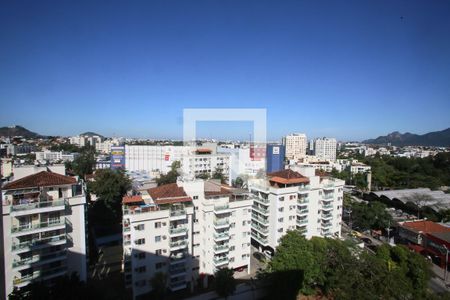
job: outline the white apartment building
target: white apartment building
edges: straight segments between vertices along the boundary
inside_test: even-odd
[[[2,239],[1,256],[4,261],[4,279],[2,293],[2,298],[6,299],[15,286],[20,289],[35,281],[42,281],[50,283],[56,278],[76,272],[84,282],[87,275],[86,252],[85,218],[86,202],[83,182],[71,177],[47,171],[42,171],[5,184],[2,189]]]
[[[319,138],[314,140],[314,153],[316,157],[320,160],[326,160],[335,161],[336,159],[336,149],[337,143],[336,139],[332,138],[327,138],[323,137],[325,138]]]
[[[209,276],[213,275],[217,269],[224,267],[249,270],[250,260],[250,231],[252,198],[248,191],[234,189],[215,181],[189,180],[180,179],[177,183],[165,185],[144,191],[141,195],[124,197],[123,202],[123,212],[124,269],[126,286],[132,289],[134,298],[152,291],[151,280],[159,271],[167,275],[169,288],[172,292],[182,289],[191,289],[201,281],[207,285]]]
[[[234,180],[238,177],[243,177],[245,178],[250,177],[254,177],[260,172],[265,170],[265,166],[266,162],[264,158],[257,158],[251,157],[251,149],[247,147],[248,148],[233,148],[235,149],[220,147],[218,149],[218,153],[229,154],[230,156],[230,165],[229,163],[230,171],[230,179]]]
[[[312,167],[290,166],[298,171],[288,169],[268,174],[266,179],[249,180],[249,190],[256,196],[253,207],[252,216],[252,238],[256,246],[265,251],[269,251],[273,254],[281,238],[289,230],[298,230],[304,234],[307,239],[314,236],[331,237],[340,237],[341,233],[342,206],[344,181],[325,176],[318,175]]]
[[[181,161],[184,156],[189,156],[193,148],[189,146],[182,146],[140,145],[125,145],[125,169],[128,171],[144,171],[151,172],[158,171],[163,174],[165,174],[170,171],[172,163],[176,161]]]
[[[102,142],[104,138],[100,136],[96,135],[81,135],[72,137],[69,138],[70,144],[74,144],[79,146],[80,147],[88,146],[89,145],[95,147],[96,145],[97,144]]]
[[[46,161],[50,162],[63,161],[68,161],[72,162],[78,155],[79,157],[79,153],[65,153],[62,151],[56,152],[58,151],[52,151],[47,150],[39,152],[35,152],[37,161]]]
[[[42,171],[50,171],[48,172],[56,173],[61,175],[65,175],[66,174],[65,165],[63,164],[55,164],[51,165],[45,166],[39,165],[14,165],[13,168],[13,180],[17,180],[30,175],[41,172]]]
[[[285,147],[285,155],[286,159],[290,159],[297,160],[302,159],[306,156],[307,142],[307,138],[305,134],[299,133],[294,133],[283,138],[283,144]]]

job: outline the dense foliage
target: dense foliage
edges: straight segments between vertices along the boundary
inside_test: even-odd
[[[78,157],[77,156],[73,162],[66,162],[66,169],[72,170],[75,174],[85,179],[85,176],[93,173],[96,161],[95,156],[95,149],[91,147],[83,147]]]
[[[121,205],[123,196],[131,189],[131,181],[123,170],[102,169],[95,172],[95,181],[87,183],[89,191],[97,196],[97,200],[93,203],[92,212],[96,217],[94,219],[99,223],[109,224],[110,222],[115,223],[120,221],[122,217],[122,212]]]
[[[390,214],[386,211],[386,205],[377,201],[373,201],[368,203],[362,202],[350,202],[346,208],[347,211],[351,211],[351,216],[352,228],[364,231],[370,229],[383,229],[389,227],[393,224],[392,218]]]
[[[226,298],[234,292],[236,288],[236,281],[234,277],[233,276],[234,272],[232,269],[224,268],[223,268],[218,270],[215,274],[215,289],[217,293],[220,297],[224,297]]]
[[[412,158],[385,156],[366,157],[360,160],[372,167],[372,189],[395,188],[407,188],[428,187],[434,189],[443,186],[450,186],[450,153],[441,152],[433,157],[419,158]]]
[[[158,185],[159,186],[176,182],[179,175],[178,169],[182,166],[181,165],[180,161],[174,161],[171,166],[171,170],[166,174],[165,175],[161,175],[156,181]]]
[[[335,299],[427,299],[427,284],[430,277],[429,266],[424,258],[402,246],[381,246],[376,255],[359,251],[347,242],[335,239],[326,239],[317,237],[307,240],[294,230],[283,237],[274,257],[270,263],[264,275],[273,286],[269,289],[271,293],[269,299],[295,299],[299,293],[307,295],[322,294]]]

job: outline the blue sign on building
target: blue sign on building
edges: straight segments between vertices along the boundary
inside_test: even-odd
[[[267,173],[269,173],[279,171],[284,169],[285,151],[285,147],[284,145],[276,144],[267,144],[266,149],[266,169]]]

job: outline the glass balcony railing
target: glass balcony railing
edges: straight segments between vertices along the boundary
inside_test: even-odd
[[[269,204],[270,202],[270,200],[269,199],[265,199],[260,197],[256,197],[255,200],[256,201],[266,204]]]
[[[51,259],[58,257],[64,256],[66,253],[65,249],[61,251],[59,251],[52,253],[41,255],[42,256],[37,255],[19,260],[14,260],[12,264],[13,268],[15,268],[26,265],[31,264],[38,262],[44,262]]]
[[[305,197],[307,198],[298,198],[297,203],[300,204],[308,204],[309,202],[309,198]]]
[[[268,228],[266,227],[261,226],[256,223],[252,222],[251,227],[258,231],[263,233],[266,234],[269,232]]]
[[[26,241],[19,243],[13,243],[12,246],[12,250],[14,251],[30,247],[42,245],[53,242],[63,241],[67,240],[67,238],[65,234],[64,235],[60,235],[46,238],[37,239]]]
[[[222,239],[229,238],[229,232],[223,232],[219,233],[214,233],[214,235],[213,235],[215,239]]]
[[[322,228],[331,228],[332,227],[332,223],[330,222],[326,223],[322,223]]]
[[[214,225],[217,226],[225,226],[229,225],[229,219],[225,218],[221,218],[223,219],[215,219],[214,221]]]
[[[297,214],[301,214],[300,215],[304,214],[308,214],[309,210],[307,209],[297,209]]]
[[[14,211],[19,211],[35,209],[50,207],[64,206],[64,205],[68,204],[68,200],[64,199],[58,199],[60,200],[44,201],[31,201],[27,203],[23,203],[11,206],[11,210]]]
[[[304,225],[308,224],[308,220],[306,219],[297,219],[297,224],[300,225]]]
[[[326,204],[322,205],[322,208],[325,209],[332,209],[333,207],[333,205],[331,204]]]
[[[170,247],[172,248],[183,247],[187,246],[187,241],[178,241],[176,242],[170,242]]]
[[[53,221],[33,224],[31,223],[25,225],[13,226],[11,228],[11,233],[23,232],[30,231],[43,228],[47,228],[64,225],[66,223],[64,218],[56,220]]]
[[[264,214],[268,214],[269,212],[270,211],[261,207],[255,206],[251,207],[258,212]]]
[[[173,227],[171,228],[170,228],[169,232],[171,233],[169,234],[174,234],[183,233],[187,232],[188,229],[185,227]]]
[[[256,240],[261,244],[266,244],[268,243],[268,239],[262,236],[256,234],[252,232],[251,237]]]
[[[176,217],[186,215],[186,210],[174,210],[170,212],[170,217]]]
[[[214,250],[218,252],[219,251],[228,251],[229,249],[229,245],[227,244],[223,244],[225,245],[214,245]]]
[[[229,258],[227,257],[223,257],[219,258],[214,258],[213,261],[215,265],[221,265],[229,262]]]
[[[266,218],[261,217],[256,215],[257,214],[252,214],[252,219],[256,220],[263,224],[268,224],[269,222],[270,221]]]
[[[53,275],[67,271],[67,266],[59,266],[61,267],[57,267],[49,269],[35,271],[34,273],[22,276],[21,278],[16,278],[13,280],[13,284],[16,285],[20,285],[18,284],[24,283],[40,278]]]
[[[214,206],[214,210],[217,211],[224,211],[229,209],[229,205],[223,205],[221,206]]]

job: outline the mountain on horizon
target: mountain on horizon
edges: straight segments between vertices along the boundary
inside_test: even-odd
[[[408,132],[403,134],[397,131],[391,133],[385,136],[380,136],[375,139],[364,140],[363,143],[368,144],[387,144],[389,143],[394,146],[433,146],[450,147],[450,128],[440,131],[430,132],[422,135],[414,134]]]
[[[14,126],[10,126],[0,127],[0,136],[9,136],[7,137],[21,136],[25,138],[32,138],[43,137],[42,135],[38,134],[18,125],[12,125]]]
[[[103,137],[103,136],[94,132],[92,132],[88,131],[88,132],[81,133],[80,136],[86,136],[90,137],[95,136]]]

